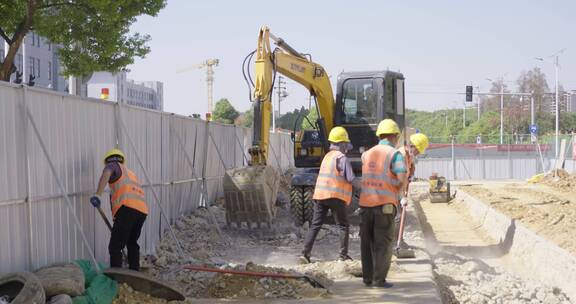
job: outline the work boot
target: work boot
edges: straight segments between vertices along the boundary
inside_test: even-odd
[[[309,256],[303,255],[299,257],[299,260],[300,264],[307,264],[311,263],[311,260]]]
[[[389,288],[393,287],[393,284],[386,281],[382,281],[378,282],[375,282],[374,287],[381,288]]]
[[[363,282],[366,288],[367,287],[371,287],[372,285],[372,281],[364,281],[363,279]]]
[[[345,256],[340,256],[339,259],[339,261],[348,261],[348,260],[352,261],[353,259],[348,255],[343,255]]]

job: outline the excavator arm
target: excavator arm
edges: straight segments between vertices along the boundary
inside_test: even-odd
[[[327,132],[333,127],[334,103],[334,97],[329,77],[322,66],[313,62],[304,55],[298,52],[284,41],[271,33],[268,27],[264,26],[260,29],[255,61],[254,115],[253,142],[252,147],[249,151],[252,165],[266,165],[268,157],[270,120],[272,107],[271,98],[275,73],[279,73],[299,83],[309,90],[310,94],[316,98],[317,105],[320,116],[319,122],[322,135],[327,139]],[[275,50],[271,50],[270,39],[278,46]]]

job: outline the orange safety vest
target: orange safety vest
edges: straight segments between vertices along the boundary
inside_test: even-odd
[[[121,206],[125,206],[139,211],[147,215],[149,211],[145,201],[145,194],[136,176],[132,171],[128,169],[122,164],[118,163],[122,173],[119,179],[114,182],[109,184],[111,191],[111,206],[113,218]]]
[[[391,203],[397,206],[399,202],[398,197],[400,190],[400,181],[397,177],[391,170],[392,160],[397,150],[387,145],[379,144],[362,154],[362,188],[359,203],[360,207],[374,207],[386,204]]]
[[[412,177],[414,175],[414,171],[415,169],[413,161],[412,156],[408,151],[406,148],[406,146],[403,146],[397,150],[404,156],[406,167],[408,174],[409,177]]]
[[[334,198],[340,199],[348,205],[351,203],[352,197],[352,184],[347,181],[343,173],[340,173],[337,169],[337,159],[345,155],[341,151],[332,150],[326,154],[321,164],[317,180],[313,197],[314,200],[322,200]]]

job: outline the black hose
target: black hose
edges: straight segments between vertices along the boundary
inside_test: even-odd
[[[243,62],[242,67],[242,73],[245,81],[249,89],[249,99],[251,103],[252,101],[252,89],[254,86],[254,84],[251,77],[249,69],[249,64],[251,60],[252,57],[256,51],[257,50],[254,50],[246,56]],[[248,70],[248,73],[245,72]]]

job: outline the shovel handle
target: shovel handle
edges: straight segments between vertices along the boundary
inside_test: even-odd
[[[104,221],[106,225],[109,229],[111,232],[112,230],[112,226],[106,215],[104,213],[101,207],[97,207],[97,209],[100,215]]]
[[[406,212],[406,208],[404,207],[402,207],[399,230],[398,232],[397,243],[397,247],[399,247],[401,242],[403,239],[403,234],[405,222]]]

